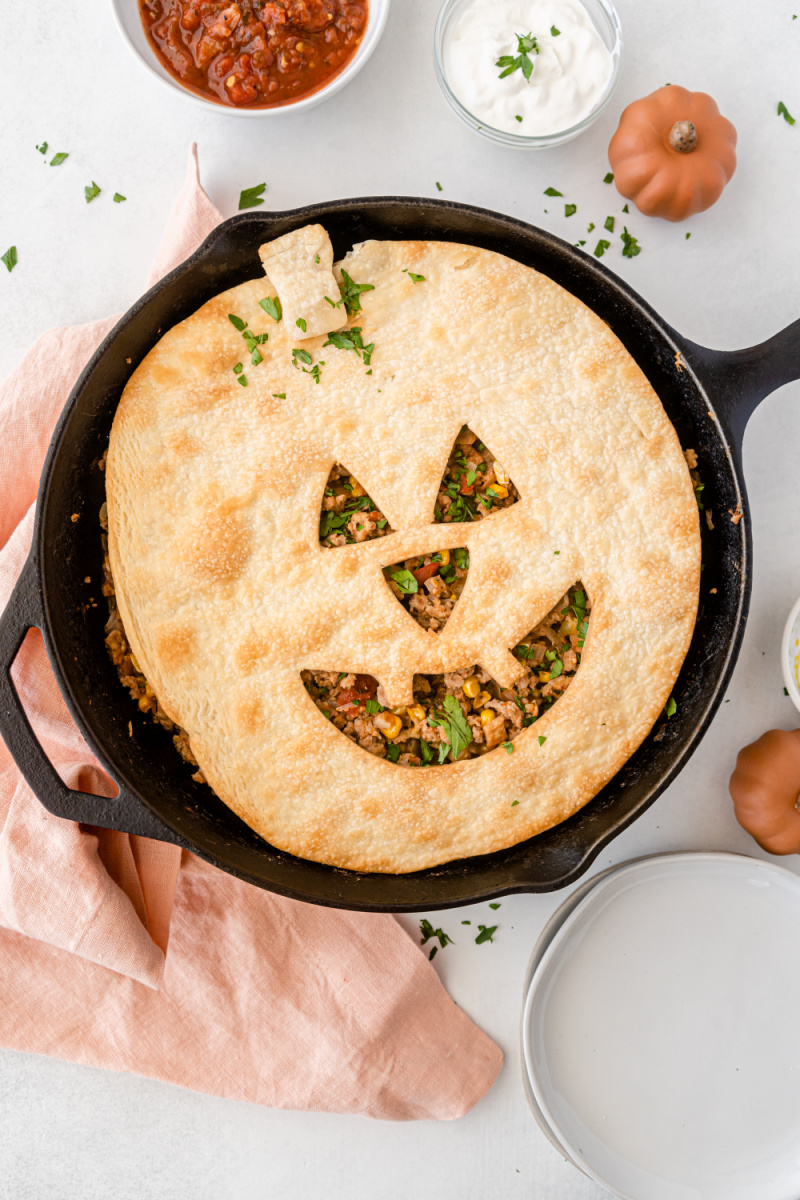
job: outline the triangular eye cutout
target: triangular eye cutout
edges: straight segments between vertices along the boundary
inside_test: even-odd
[[[323,496],[319,527],[319,539],[322,547],[333,548],[380,538],[392,531],[385,516],[376,506],[365,490],[349,472],[347,468],[337,463],[331,469]]]
[[[479,520],[502,508],[508,507],[519,501],[519,493],[506,472],[488,448],[466,424],[459,433],[450,455],[437,497],[434,514],[436,523],[459,523]]]
[[[413,557],[384,568],[384,576],[394,595],[423,629],[439,633],[451,615],[465,585],[469,568],[469,554],[466,548],[456,548]]]

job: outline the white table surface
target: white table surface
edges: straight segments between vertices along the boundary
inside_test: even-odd
[[[105,0],[83,2],[24,12],[4,53],[0,134],[0,252],[15,242],[20,264],[10,277],[0,267],[0,376],[6,373],[40,331],[122,311],[138,297],[185,169],[188,144],[198,141],[203,182],[225,216],[235,213],[240,189],[267,180],[266,207],[280,209],[334,197],[401,194],[443,197],[495,208],[576,240],[623,205],[613,188],[603,184],[607,145],[623,105],[668,81],[711,92],[739,130],[740,167],[724,197],[711,211],[677,227],[632,213],[627,224],[643,245],[639,258],[622,259],[618,239],[605,259],[671,323],[695,341],[727,349],[760,342],[800,315],[800,244],[796,203],[800,182],[800,130],[775,116],[778,99],[800,118],[800,19],[792,21],[794,0],[617,0],[626,43],[621,83],[608,111],[582,139],[552,151],[524,153],[493,146],[460,125],[439,94],[432,68],[432,34],[438,0],[395,0],[383,41],[360,77],[333,100],[307,114],[255,123],[202,113],[149,78],[121,41]],[[532,945],[562,895],[507,898],[495,915],[484,905],[434,918],[456,939],[434,962],[454,999],[504,1047],[506,1066],[490,1095],[457,1123],[384,1124],[353,1117],[278,1112],[183,1092],[165,1085],[11,1052],[0,1052],[0,1200],[187,1197],[199,1200],[342,1197],[474,1198],[532,1196],[540,1200],[591,1200],[605,1194],[560,1158],[537,1129],[522,1094],[517,1043],[522,980]],[[755,552],[752,608],[744,644],[728,695],[702,745],[675,783],[641,819],[606,850],[593,870],[647,852],[696,848],[761,853],[734,821],[726,786],[737,750],[769,727],[792,728],[799,722],[782,686],[778,655],[781,626],[800,589],[800,539],[797,532],[797,447],[800,442],[800,386],[794,383],[764,401],[749,425],[744,454]],[[494,944],[474,945],[464,918],[500,924]],[[44,139],[71,157],[51,170],[34,147]],[[542,191],[552,184],[579,208],[570,220]],[[94,179],[104,192],[88,206],[82,188]],[[112,204],[115,189],[129,197],[125,204]]]

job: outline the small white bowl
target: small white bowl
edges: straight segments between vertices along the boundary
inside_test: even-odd
[[[112,0],[112,11],[124,40],[142,65],[158,80],[197,106],[221,114],[249,118],[273,118],[284,114],[305,111],[337,93],[359,73],[375,49],[383,33],[388,17],[391,0],[369,0],[367,27],[359,47],[350,62],[322,88],[291,103],[273,107],[243,108],[225,104],[206,98],[184,86],[165,68],[154,51],[145,33],[140,13],[138,0]]]
[[[527,136],[494,128],[473,115],[454,93],[447,78],[445,49],[452,27],[472,0],[444,0],[437,19],[434,34],[434,64],[436,77],[443,95],[456,115],[469,127],[490,140],[503,145],[527,149],[541,149],[562,144],[575,138],[593,124],[611,99],[619,80],[621,68],[622,36],[619,18],[611,0],[580,0],[612,57],[612,71],[605,89],[594,109],[581,121],[572,126],[547,135]]]
[[[800,711],[800,598],[792,609],[785,626],[782,640],[781,653],[781,662],[785,687],[795,707]]]

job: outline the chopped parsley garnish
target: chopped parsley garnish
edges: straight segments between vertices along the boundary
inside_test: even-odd
[[[509,741],[502,743],[503,746],[506,750],[508,754],[512,754],[514,750],[513,744]]]
[[[550,30],[551,36],[555,37],[560,36],[561,31],[554,25],[552,25]]]
[[[241,318],[234,314],[229,313],[228,318],[232,325],[240,332],[244,331],[247,323],[242,320]]]
[[[318,264],[320,263],[320,256],[318,253],[315,257],[315,263]]]
[[[587,233],[588,233],[592,232],[595,228],[595,223],[591,222],[587,228]]]
[[[502,905],[498,902],[493,902],[489,904],[490,909],[497,911],[501,906]]]
[[[88,204],[90,202],[101,193],[101,189],[93,180],[91,186],[85,186],[84,191],[85,199]]]
[[[386,748],[386,757],[390,762],[397,763],[401,752],[401,746],[396,744],[388,744]]]
[[[384,707],[376,700],[370,699],[366,701],[365,707],[368,714],[377,714],[384,711]]]
[[[274,393],[271,395],[275,398],[285,399],[286,397],[286,393]]]
[[[593,253],[596,257],[601,258],[605,252],[610,248],[610,242],[604,239],[600,239],[597,244]]]
[[[463,548],[456,548],[450,553],[457,568],[465,570],[469,568],[469,554],[467,550]]]
[[[293,348],[292,355],[295,367],[300,362],[310,365],[312,364],[312,358],[309,352],[304,349]]]
[[[614,179],[614,175],[612,172],[608,172],[604,177],[603,182],[607,184],[611,184]]]
[[[691,232],[686,232],[685,237],[686,240],[689,240],[691,236]]]
[[[438,940],[439,946],[443,949],[449,944],[454,944],[452,939],[440,928],[434,928],[428,919],[422,919],[420,923],[421,945],[425,945],[430,940]]]
[[[784,117],[784,119],[788,124],[793,125],[796,123],[795,118],[792,117],[784,103],[782,101],[778,103],[777,110],[777,114]]]
[[[539,54],[537,38],[530,33],[526,35],[515,34],[517,40],[517,55],[503,55],[496,61],[495,65],[503,68],[499,76],[501,79],[507,77],[517,70],[521,70],[525,79],[529,81],[532,75],[534,64],[529,55],[532,53]]]
[[[282,308],[280,298],[265,297],[259,301],[259,306],[278,323],[282,318]]]
[[[340,289],[342,300],[348,316],[352,318],[361,308],[360,295],[367,291],[374,290],[374,285],[368,284],[359,284],[354,282],[345,270],[341,270],[342,282]],[[338,306],[331,301],[332,306]]]
[[[621,237],[623,244],[622,256],[632,258],[640,254],[641,249],[636,238],[628,233],[627,227],[624,227]]]
[[[69,152],[57,152],[54,156],[49,165],[51,166],[60,166],[69,156]]]
[[[113,195],[113,202],[118,203],[125,202],[127,198],[123,195],[117,192]]]
[[[365,365],[369,366],[372,354],[375,348],[374,343],[363,344],[361,327],[354,327],[341,333],[334,331],[328,333],[328,340],[323,344],[323,348],[330,345],[340,349],[355,351],[356,355],[362,358]]]
[[[511,803],[511,805],[512,807],[518,805],[520,801],[516,800]]]
[[[627,203],[623,206],[622,212],[625,213],[629,213],[629,207]]]
[[[538,738],[538,742],[540,747],[545,743],[547,739],[546,735],[539,735]]]
[[[438,181],[436,181],[436,185],[437,190],[441,192],[443,189],[441,183]]]
[[[18,261],[17,250],[16,246],[11,246],[0,259],[6,267],[9,273],[14,269]]]
[[[443,702],[444,713],[440,714],[439,722],[447,737],[452,758],[455,760],[472,741],[472,732],[465,718],[458,700],[453,695],[447,695]],[[441,751],[444,747],[440,746],[440,762],[447,755],[441,756]]]
[[[569,217],[574,215],[577,210],[577,204],[565,204],[565,217]]]
[[[234,374],[238,375],[242,373],[243,369],[243,364],[240,362],[238,362],[234,365],[233,370]]]
[[[604,228],[610,232],[614,233],[615,218],[612,216],[608,216],[605,221]]]
[[[417,284],[421,282],[425,281],[425,276],[420,274],[416,274],[412,272],[407,269],[403,269],[403,273],[406,273],[412,281],[412,283]]]
[[[488,942],[493,942],[493,935],[496,931],[498,927],[497,925],[491,926],[487,926],[483,924],[478,924],[479,933],[475,940],[475,944],[482,944]]]
[[[391,577],[403,594],[416,594],[419,589],[418,583],[412,572],[406,569],[402,569],[391,574]]]
[[[263,194],[266,189],[266,183],[261,183],[250,188],[242,190],[240,194],[239,207],[240,211],[258,206],[263,204]]]
[[[674,697],[670,697],[665,707],[665,712],[667,717],[670,718],[674,715],[677,710],[677,705]]]
[[[244,387],[248,386],[248,382],[247,377],[243,374],[238,375],[238,383]]]
[[[302,330],[300,331],[306,332],[307,328],[307,324],[304,318],[300,317],[296,320],[296,326]]]
[[[545,195],[551,197],[562,197],[563,193],[552,187],[548,187],[544,192]]]
[[[45,140],[41,145],[37,145],[36,148],[42,155],[46,155],[48,148],[48,144]]]
[[[521,123],[523,119],[522,116],[518,115],[515,117],[516,121]]]

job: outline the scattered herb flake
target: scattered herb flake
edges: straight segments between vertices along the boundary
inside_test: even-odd
[[[546,735],[539,735],[538,740],[540,747],[544,744],[547,739]]]
[[[416,594],[419,589],[418,583],[412,572],[404,568],[392,573],[391,577],[403,594]]]
[[[608,172],[605,176],[603,180],[604,184],[611,184],[614,179],[614,175],[612,172]]]
[[[293,348],[292,351],[293,365],[297,366],[299,361],[310,366],[312,363],[312,359],[310,353],[304,349]]]
[[[548,187],[544,192],[545,195],[551,197],[560,197],[564,194],[552,187]]]
[[[351,317],[361,310],[360,295],[367,291],[374,290],[374,284],[359,284],[354,282],[346,271],[342,270],[342,283],[340,287],[341,296],[348,316]],[[331,302],[335,308],[339,306]]]
[[[475,940],[475,944],[482,944],[488,942],[493,942],[493,935],[496,931],[498,927],[497,925],[491,926],[487,926],[483,924],[479,924],[477,929],[481,930]]]
[[[777,114],[784,117],[784,119],[788,124],[793,125],[796,123],[795,118],[792,117],[784,103],[780,101],[777,107]]]
[[[465,919],[461,921],[462,926],[463,925],[469,925],[471,924],[471,920],[467,919]]]
[[[420,274],[416,274],[412,272],[407,269],[403,269],[403,273],[407,273],[413,284],[417,284],[421,282],[425,281],[425,276]]]
[[[259,306],[278,323],[282,318],[282,308],[280,298],[265,297],[259,301]]]
[[[438,181],[436,181],[436,185],[437,190],[441,192],[443,189],[441,183]]]
[[[623,257],[632,258],[640,254],[641,249],[636,238],[628,232],[627,227],[624,227],[621,236],[623,243],[623,248],[622,253]]]
[[[271,395],[275,398],[285,399],[286,397],[286,393],[274,393]]]
[[[560,36],[561,31],[554,25],[552,25],[550,30],[551,36],[555,37]]]
[[[113,202],[118,203],[125,202],[127,198],[123,195],[117,192],[113,195]]]
[[[233,324],[236,329],[241,332],[245,330],[247,323],[242,320],[241,318],[234,314],[229,313],[228,316],[229,321]]]
[[[596,227],[594,222],[591,222],[587,228],[587,233],[588,233],[592,232],[595,228]]]
[[[304,318],[300,317],[296,319],[296,326],[300,328],[302,332],[306,332],[307,328],[307,323]]]
[[[237,362],[233,368],[233,373],[237,375],[241,374],[243,370],[243,365],[241,362]]]
[[[503,747],[507,752],[508,754],[512,754],[514,750],[513,743],[509,741],[502,743]]]
[[[518,115],[516,115],[515,118],[516,121],[521,123],[523,119],[522,116]]]
[[[686,232],[685,237],[686,240],[689,240],[691,236],[691,232]]]
[[[42,155],[46,155],[48,148],[48,144],[45,140],[41,145],[37,145],[36,148]]]
[[[60,166],[69,156],[69,152],[57,152],[54,156],[49,165],[52,167],[55,166]]]
[[[16,246],[11,246],[0,259],[6,267],[9,273],[14,269],[18,261],[17,250]]]
[[[239,203],[238,207],[240,211],[258,206],[263,204],[263,194],[266,189],[266,182],[261,184],[242,190],[240,194]]]
[[[574,215],[577,210],[577,204],[565,204],[565,217],[569,217]]]
[[[448,736],[449,746],[454,761],[472,741],[472,732],[465,718],[460,704],[454,696],[449,695],[444,698],[443,706],[446,714],[442,720],[442,724]]]
[[[490,909],[497,911],[501,906],[502,905],[498,902],[491,902],[489,905]]]
[[[499,76],[501,79],[507,77],[517,70],[521,70],[525,79],[529,82],[533,72],[533,62],[529,56],[532,53],[539,54],[537,38],[530,33],[526,35],[516,34],[517,40],[517,56],[505,55],[496,60],[495,65],[503,68]]]
[[[597,244],[593,253],[596,257],[601,258],[610,247],[610,242],[604,239],[600,239]]]
[[[93,180],[91,186],[85,186],[84,191],[85,199],[88,204],[90,202],[101,193],[101,189]]]
[[[247,377],[243,374],[238,375],[238,383],[244,387],[248,386],[248,382]]]
[[[520,801],[516,800],[511,803],[511,805],[512,807],[518,805]]]
[[[320,263],[320,257],[318,253],[315,257],[315,263],[318,264]]]
[[[605,229],[612,233],[614,232],[615,218],[612,216],[608,216],[605,221],[604,226]]]
[[[425,945],[430,940],[435,939],[439,941],[439,946],[443,949],[449,944],[454,944],[452,939],[440,928],[434,928],[428,919],[422,919],[420,922],[421,945]]]
[[[670,718],[674,715],[677,710],[677,705],[675,699],[671,696],[668,701],[665,707],[665,711],[668,718]]]
[[[623,206],[622,212],[625,213],[629,213],[629,207],[627,203]]]

